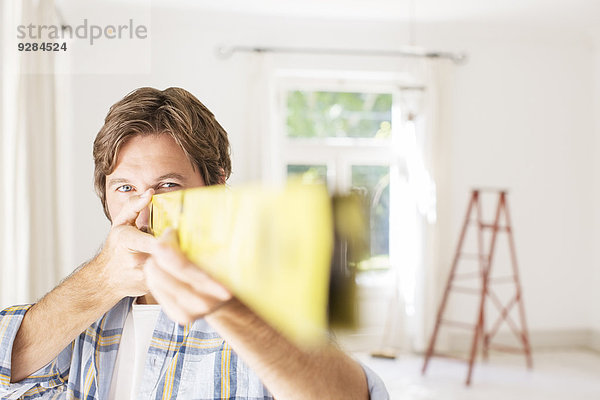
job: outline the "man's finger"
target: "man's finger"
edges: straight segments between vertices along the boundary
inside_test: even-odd
[[[141,231],[136,228],[132,227],[123,227],[121,235],[119,238],[128,249],[133,252],[146,253],[151,254],[155,252],[157,245],[157,239],[150,234]]]
[[[184,324],[190,322],[194,319],[191,314],[183,304],[185,301],[195,297],[190,289],[180,282],[176,282],[173,278],[157,267],[154,259],[149,259],[145,265],[146,282],[151,292],[156,299],[163,307],[163,309],[169,317],[179,323]],[[181,299],[182,296],[186,299]]]
[[[156,262],[157,267],[181,281],[187,282],[196,290],[210,292],[213,296],[223,299],[229,298],[231,294],[228,289],[192,262],[177,248],[171,245],[165,244],[165,240],[159,240],[152,254]]]
[[[221,299],[213,295],[210,290],[198,291],[186,282],[180,281],[159,267],[154,259],[150,258],[145,265],[146,280],[151,291],[154,296],[164,307],[165,312],[171,317],[176,316],[176,320],[181,323],[187,323],[192,321],[213,311],[223,305],[223,303],[231,298]]]
[[[169,272],[179,277],[180,279],[185,280],[186,276],[180,275],[182,271],[188,270],[192,273],[197,273],[197,277],[205,275],[205,273],[192,263],[180,249],[177,236],[176,231],[171,228],[167,228],[157,240],[157,245],[153,254],[158,262],[158,266],[164,268],[168,266]]]
[[[183,282],[187,282],[193,289],[199,292],[211,293],[215,297],[223,300],[231,297],[231,293],[228,289],[191,261],[187,257],[181,250],[178,243],[178,238],[175,230],[168,228],[163,233],[157,240],[157,244],[152,254],[156,261],[155,265],[166,273]]]
[[[179,249],[179,241],[177,233],[177,231],[171,227],[167,227],[158,239],[159,243],[167,245],[177,249]]]
[[[154,189],[147,189],[142,195],[138,196],[134,196],[130,197],[125,205],[121,211],[113,221],[113,225],[135,225],[135,222],[139,214],[144,208],[148,206],[154,193]]]

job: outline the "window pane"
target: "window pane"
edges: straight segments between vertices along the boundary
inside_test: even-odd
[[[294,138],[315,138],[338,137],[363,138],[377,138],[385,139],[391,137],[391,118],[392,94],[312,91],[289,91],[287,95],[287,136]]]
[[[327,184],[327,165],[310,165],[288,164],[287,167],[287,177],[300,177],[303,182],[310,183],[320,183]]]
[[[370,231],[370,241],[371,259],[361,263],[359,269],[378,269],[389,268],[389,212],[390,208],[389,199],[389,166],[360,165],[352,166],[352,189],[365,196],[365,203],[368,208],[367,212]]]

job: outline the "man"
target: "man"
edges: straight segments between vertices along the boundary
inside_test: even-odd
[[[188,260],[177,248],[171,231],[158,240],[148,233],[148,205],[153,194],[193,187],[224,183],[231,172],[227,134],[209,111],[192,95],[183,89],[171,88],[161,91],[150,88],[141,88],[129,94],[111,108],[94,143],[95,187],[112,226],[102,250],[95,258],[77,270],[35,305],[9,307],[0,313],[0,398],[182,399],[353,399],[388,398],[384,386],[378,377],[334,347],[308,350],[296,347],[242,304],[225,288]]]

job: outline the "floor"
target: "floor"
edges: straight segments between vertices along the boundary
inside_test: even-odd
[[[582,350],[554,351],[538,352],[533,354],[534,368],[530,371],[526,369],[523,356],[516,355],[492,354],[488,363],[476,363],[471,387],[466,387],[464,383],[467,371],[466,364],[452,360],[436,358],[431,361],[425,376],[420,373],[423,361],[421,357],[410,355],[400,355],[394,360],[373,358],[363,352],[354,355],[380,375],[385,383],[392,400],[431,400],[435,399],[454,400],[470,400],[475,399],[496,400],[600,400],[600,354]]]

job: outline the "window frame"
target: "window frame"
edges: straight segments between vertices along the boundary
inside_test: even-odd
[[[395,270],[396,263],[391,256],[394,238],[391,227],[396,212],[392,212],[399,191],[392,189],[392,185],[398,185],[401,179],[405,179],[404,156],[399,146],[404,115],[400,105],[402,88],[409,84],[405,79],[375,72],[370,74],[343,71],[337,74],[327,71],[322,74],[305,71],[301,74],[287,72],[276,74],[272,88],[275,99],[271,121],[271,129],[268,152],[269,159],[265,165],[267,178],[276,183],[285,182],[288,164],[325,165],[327,169],[327,184],[331,191],[348,192],[352,185],[352,166],[388,166],[390,173],[390,230],[389,234],[390,268],[383,271]],[[287,137],[287,93],[294,90],[375,93],[392,93],[391,138],[295,138]]]
[[[275,95],[276,99],[274,120],[270,143],[272,147],[266,154],[271,154],[270,171],[267,171],[270,179],[279,183],[285,181],[286,164],[318,164],[327,166],[328,186],[337,191],[346,191],[350,189],[351,165],[389,165],[398,164],[399,160],[393,142],[402,123],[402,117],[399,104],[401,83],[397,81],[365,79],[358,77],[352,81],[348,72],[340,72],[339,76],[348,76],[343,79],[336,79],[329,73],[319,76],[318,74],[300,75],[281,74],[275,78]],[[353,138],[291,138],[286,136],[286,93],[294,90],[375,93],[392,93],[392,139]],[[343,156],[338,155],[343,151]]]

